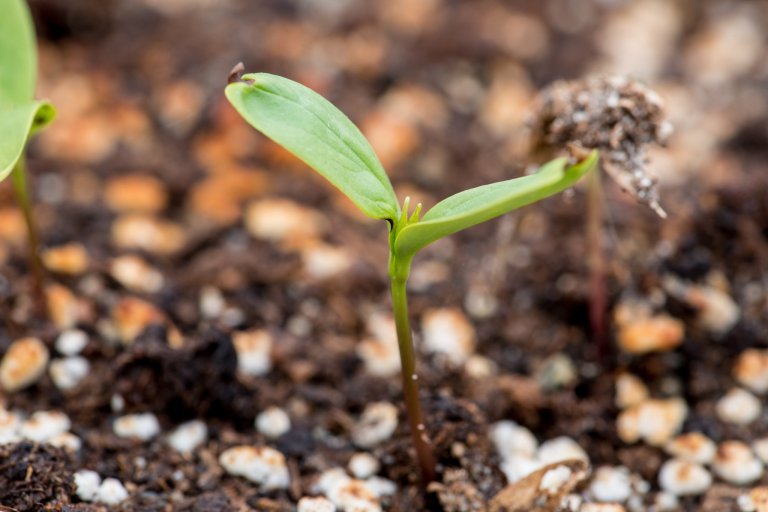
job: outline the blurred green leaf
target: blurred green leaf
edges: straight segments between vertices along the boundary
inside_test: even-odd
[[[598,153],[594,150],[588,157],[575,165],[568,167],[566,158],[560,158],[547,163],[535,174],[514,179],[490,184],[460,192],[438,203],[423,216],[421,220],[403,227],[397,235],[393,246],[397,257],[408,258],[429,244],[451,234],[489,220],[521,207],[562,191],[571,186],[594,167],[598,159]]]
[[[25,0],[0,0],[0,107],[9,104],[15,104],[33,99],[34,95],[37,67],[36,43],[33,23]]]
[[[0,181],[7,177],[22,154],[28,137],[49,123],[55,117],[55,110],[49,103],[42,101],[28,101],[20,105],[0,108]]]
[[[399,206],[391,184],[373,149],[358,128],[339,110],[319,94],[296,82],[279,76],[263,73],[245,74],[241,80],[228,85],[225,92],[232,105],[252,126],[295,155],[328,180],[355,203],[368,216],[379,219],[397,219]]]

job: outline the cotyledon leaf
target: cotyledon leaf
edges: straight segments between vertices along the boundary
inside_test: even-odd
[[[54,108],[47,102],[33,100],[37,73],[37,58],[34,28],[26,0],[0,0],[0,181],[9,175],[22,153],[29,137],[52,120],[55,114]]]
[[[0,0],[0,106],[11,104],[16,104],[33,99],[36,77],[37,60],[34,29],[26,0]]]
[[[265,73],[244,74],[241,79],[228,85],[224,93],[236,110],[255,128],[299,158],[329,181],[356,204],[368,216],[379,219],[396,219],[400,209],[392,186],[373,149],[358,128],[338,109],[316,92],[294,81],[278,76]]]
[[[34,101],[30,100],[16,106],[0,107],[0,181],[7,177],[23,153],[28,137],[49,123],[55,115],[55,110],[49,103],[42,101]]]
[[[572,185],[596,165],[598,158],[598,152],[594,151],[572,167],[567,165],[567,159],[560,158],[547,163],[535,174],[514,179],[490,184],[460,192],[440,202],[427,212],[420,221],[406,226],[399,231],[394,243],[394,249],[397,256],[404,258],[410,257],[427,245],[441,238],[486,221],[564,190]]]

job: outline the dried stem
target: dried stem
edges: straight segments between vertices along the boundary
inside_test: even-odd
[[[591,330],[596,349],[597,356],[600,361],[605,361],[609,355],[610,350],[607,333],[607,294],[606,271],[606,260],[603,235],[604,216],[603,211],[603,198],[602,175],[595,170],[590,173],[589,179],[588,202],[587,235],[589,258],[589,314]]]
[[[38,313],[47,317],[48,311],[44,288],[45,271],[39,256],[40,245],[38,231],[35,222],[29,190],[25,159],[23,155],[14,167],[11,176],[16,198],[24,218],[28,235],[28,261],[32,279],[32,291]]]

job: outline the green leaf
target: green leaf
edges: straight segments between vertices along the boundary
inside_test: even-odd
[[[573,166],[567,166],[566,158],[560,158],[547,163],[535,174],[514,179],[485,185],[458,193],[440,202],[427,212],[419,222],[407,225],[398,232],[394,244],[394,249],[397,257],[407,259],[429,244],[441,238],[486,221],[564,190],[572,185],[596,165],[598,157],[597,151],[593,151],[589,156]]]
[[[34,28],[26,0],[0,0],[0,106],[28,101],[33,98],[35,89],[37,60]]]
[[[37,59],[34,26],[25,0],[0,0],[0,181],[7,177],[23,153],[28,138],[51,121],[55,115],[55,109],[47,102],[33,100],[37,73]]]
[[[29,136],[49,123],[55,117],[55,110],[49,103],[42,101],[28,101],[18,106],[4,107],[0,108],[0,182],[7,177],[22,154],[26,143]]]
[[[307,87],[285,78],[265,73],[245,74],[241,80],[228,85],[225,92],[230,102],[249,124],[292,153],[328,180],[355,203],[368,216],[379,219],[396,219],[399,212],[399,205],[388,177],[372,148],[358,128],[340,111],[328,101]]]

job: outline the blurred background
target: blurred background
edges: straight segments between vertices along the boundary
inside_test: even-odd
[[[667,148],[653,150],[649,169],[662,180],[662,203],[671,217],[665,222],[618,190],[609,190],[607,239],[615,255],[616,294],[626,287],[652,288],[659,280],[642,276],[669,267],[687,279],[702,279],[716,268],[735,289],[767,279],[759,264],[766,257],[768,122],[768,5],[765,1],[621,0],[383,0],[367,2],[348,0],[30,0],[40,40],[40,96],[53,100],[59,119],[33,142],[32,168],[46,243],[53,246],[87,233],[89,250],[99,259],[121,244],[117,219],[125,211],[139,210],[167,221],[150,253],[181,255],[175,261],[190,257],[219,234],[237,246],[239,227],[250,201],[276,197],[311,207],[310,215],[334,226],[309,247],[293,245],[300,254],[304,272],[323,278],[352,269],[368,277],[380,275],[386,252],[368,248],[368,242],[383,246],[384,229],[364,219],[323,181],[246,125],[227,104],[222,93],[229,70],[241,60],[248,70],[278,73],[306,84],[328,97],[362,127],[394,180],[401,201],[406,194],[428,205],[457,190],[519,175],[528,162],[527,124],[535,92],[555,80],[597,73],[628,74],[649,84],[662,95],[675,132]],[[498,221],[435,245],[413,277],[415,290],[431,290],[442,302],[462,302],[481,313],[500,300],[523,309],[557,303],[560,317],[584,325],[583,193],[577,192],[507,221]],[[308,213],[268,203],[251,214],[261,218]],[[752,289],[742,299],[759,310],[765,303],[762,292]],[[540,291],[521,291],[521,285],[537,282],[556,283]],[[233,287],[221,269],[214,269],[212,282]],[[462,260],[452,260],[455,240],[462,241]],[[7,183],[0,198],[11,205]]]

